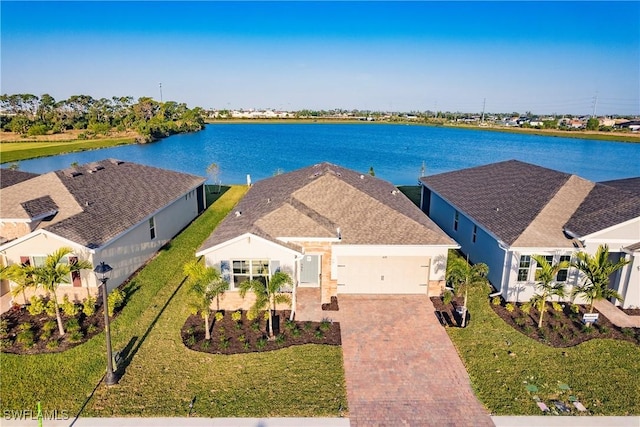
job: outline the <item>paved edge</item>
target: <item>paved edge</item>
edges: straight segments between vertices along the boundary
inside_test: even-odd
[[[50,427],[137,427],[166,426],[207,427],[350,427],[350,422],[348,418],[200,418],[196,417],[190,418],[177,418],[168,417],[164,418],[80,418],[76,421],[72,418],[65,420],[43,420],[43,426]],[[32,427],[38,425],[38,420],[29,413],[27,420],[8,420],[3,417],[0,422],[3,427]]]
[[[525,427],[534,426],[557,427],[640,427],[640,416],[551,416],[492,416],[492,420],[496,427]]]

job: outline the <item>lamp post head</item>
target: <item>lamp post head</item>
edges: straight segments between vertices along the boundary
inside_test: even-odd
[[[94,272],[96,276],[99,281],[104,283],[105,282],[109,279],[110,273],[112,271],[112,267],[104,262],[102,262],[94,268]]]

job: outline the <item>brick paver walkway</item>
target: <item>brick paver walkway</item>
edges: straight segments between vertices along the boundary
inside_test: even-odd
[[[433,305],[426,296],[370,296],[340,295],[338,299],[340,307],[339,315],[334,317],[341,322],[342,343],[351,427],[374,426],[493,426],[490,416],[474,395],[465,369],[444,329],[435,318]]]
[[[606,300],[599,300],[594,303],[594,307],[616,326],[621,327],[625,327],[640,328],[640,316],[630,316],[619,309],[610,302]]]

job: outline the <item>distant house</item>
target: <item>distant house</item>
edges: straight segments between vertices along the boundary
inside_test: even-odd
[[[508,301],[527,301],[535,292],[535,263],[531,256],[535,254],[546,256],[552,262],[572,260],[576,252],[583,251],[594,254],[600,244],[608,244],[612,260],[626,258],[632,262],[611,279],[611,286],[619,291],[624,298],[623,307],[640,307],[640,178],[595,183],[576,176],[515,160],[511,160],[422,178],[422,210],[451,237],[456,240],[472,262],[484,262],[490,267],[489,279],[498,292]],[[577,272],[570,269],[559,272],[557,280],[566,282],[569,289],[579,278]]]
[[[438,294],[443,290],[448,249],[458,247],[449,237],[392,184],[377,178],[327,163],[322,163],[256,182],[231,214],[225,218],[196,252],[196,256],[204,256],[207,264],[219,268],[230,285],[223,302],[226,309],[246,308],[252,301],[238,298],[239,284],[248,279],[264,280],[278,270],[288,272],[298,286],[319,288],[322,302],[330,302],[332,296],[343,294],[428,294]]]
[[[3,265],[22,264],[39,265],[47,255],[62,247],[70,247],[74,251],[68,262],[78,259],[88,260],[95,265],[103,260],[114,268],[108,284],[110,289],[118,286],[147,261],[166,243],[205,209],[204,178],[138,164],[110,159],[40,175],[0,169],[0,178],[2,182],[0,213],[0,260]],[[72,298],[85,298],[88,292],[94,292],[98,285],[92,271],[83,271],[69,280],[69,285],[59,288]],[[7,293],[11,282],[5,281],[1,293]]]

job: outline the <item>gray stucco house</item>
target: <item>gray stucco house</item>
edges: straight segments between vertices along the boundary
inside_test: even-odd
[[[527,301],[535,292],[535,263],[531,256],[535,254],[544,255],[551,261],[571,260],[576,252],[583,251],[593,254],[602,243],[609,246],[612,259],[626,258],[631,262],[611,278],[611,284],[624,298],[623,302],[615,301],[625,307],[640,307],[640,177],[597,183],[586,180],[580,177],[515,160],[512,160],[420,178],[422,188],[421,209],[461,246],[461,251],[469,256],[471,262],[483,262],[489,266],[489,281],[507,301]],[[566,282],[569,291],[579,278],[575,270],[560,271],[557,280]]]
[[[86,260],[95,265],[103,261],[112,266],[113,270],[108,286],[111,290],[122,283],[149,260],[165,244],[186,226],[205,209],[204,178],[182,173],[114,159],[108,159],[40,175],[1,169],[0,210],[0,263],[4,265],[21,264],[40,265],[51,252],[63,247],[70,247],[73,251],[67,262],[73,262],[73,258]],[[85,298],[88,292],[95,294],[99,284],[91,271],[85,270],[69,279],[69,284],[60,286],[60,292],[75,300]],[[3,279],[2,294],[8,293],[13,283]],[[22,295],[18,295],[15,302],[23,304]]]
[[[319,288],[322,303],[330,302],[332,295],[349,294],[439,294],[444,286],[445,270],[448,250],[459,246],[392,184],[375,177],[327,163],[315,165],[256,182],[233,211],[219,225],[199,249],[195,256],[204,256],[207,265],[218,267],[230,285],[222,303],[226,309],[247,308],[251,300],[238,298],[238,284],[247,279],[264,280],[278,270],[289,272],[297,286]]]

